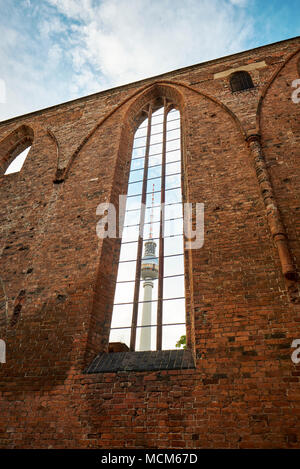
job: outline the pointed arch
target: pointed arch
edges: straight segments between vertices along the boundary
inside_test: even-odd
[[[125,124],[131,126],[134,132],[146,117],[143,113],[143,109],[147,104],[151,102],[153,111],[154,112],[158,109],[163,106],[163,99],[166,98],[176,110],[177,108],[182,114],[185,106],[184,95],[175,84],[155,83],[139,93],[130,104],[130,105],[125,114],[124,119]]]
[[[273,74],[270,79],[265,86],[262,91],[258,102],[256,116],[256,134],[260,134],[261,117],[261,113],[263,101],[269,90],[271,86],[279,74],[283,69],[289,62],[289,61],[299,53],[300,53],[300,48],[297,48],[293,53],[289,55],[286,59],[278,68]]]
[[[54,143],[56,147],[56,169],[55,173],[54,180],[53,179],[54,184],[59,184],[63,182],[64,182],[64,176],[65,168],[61,168],[60,166],[61,148],[60,144],[57,139],[55,135],[51,129],[47,127],[47,130],[48,134]]]
[[[0,176],[5,174],[5,172],[14,159],[27,148],[31,146],[33,142],[34,138],[34,133],[32,128],[26,125],[22,125],[13,131],[6,137],[0,142]]]
[[[180,112],[183,131],[185,126],[185,100],[183,92],[175,84],[155,83],[137,92],[131,99],[126,101],[127,105],[120,115],[120,137],[118,141],[117,153],[112,174],[111,190],[106,200],[116,208],[116,213],[119,214],[119,195],[127,194],[130,170],[130,164],[132,160],[134,138],[137,129],[147,118],[146,112],[150,105],[154,112],[158,111],[166,103],[168,112],[172,109]],[[86,361],[100,350],[106,352],[108,348],[114,301],[115,289],[111,287],[116,283],[118,271],[118,262],[121,251],[121,242],[119,238],[111,239],[106,238],[100,241],[102,245],[97,271],[94,282],[94,293],[89,330],[89,338],[88,342],[91,346],[86,352]],[[189,324],[188,337],[188,343],[192,350],[194,349],[194,339],[191,335],[190,331],[194,321],[193,314],[189,309],[187,324]],[[103,265],[112,265],[112,270],[108,273],[103,269]],[[184,159],[184,132],[182,132],[182,159]],[[94,327],[101,322],[101,335],[99,329]],[[185,193],[186,188],[182,187],[182,192]],[[106,291],[105,299],[102,291]],[[187,271],[187,277],[191,272]]]
[[[231,118],[234,122],[240,135],[246,140],[247,135],[239,119],[224,103],[204,92],[184,83],[175,81],[161,80],[143,87],[134,92],[134,93],[126,98],[111,111],[107,115],[102,118],[82,141],[71,156],[68,164],[62,176],[63,180],[67,178],[69,172],[73,162],[85,145],[98,129],[113,115],[125,105],[135,98],[137,103],[148,91],[156,94],[158,89],[163,89],[166,94],[166,97],[173,95],[173,97],[181,97],[178,102],[178,106],[183,105],[184,101],[183,93],[179,89],[186,89],[199,95],[207,99],[223,109]]]

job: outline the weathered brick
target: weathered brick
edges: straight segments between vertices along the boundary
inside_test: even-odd
[[[298,76],[300,38],[289,40],[193,66],[106,91],[0,123],[0,166],[4,167],[13,145],[33,143],[21,172],[0,177],[0,251],[1,255],[0,286],[0,337],[7,343],[7,362],[0,365],[0,447],[7,448],[286,448],[297,446],[300,439],[299,366],[291,361],[293,339],[299,338],[299,283],[282,275],[286,245],[296,268],[300,265],[299,230],[300,226],[299,105],[291,101],[292,83]],[[159,97],[167,97],[181,112],[182,121],[184,201],[205,203],[205,242],[203,248],[185,252],[188,346],[196,360],[195,369],[179,354],[157,356],[154,371],[145,358],[143,371],[130,371],[113,367],[113,357],[107,357],[107,372],[101,372],[101,353],[106,355],[120,245],[117,239],[99,240],[96,235],[96,208],[101,201],[117,204],[119,194],[126,194],[134,131],[143,105]],[[250,71],[255,88],[232,94],[228,77],[213,78],[215,74],[232,68],[265,61],[266,66]],[[258,133],[263,157],[255,161],[251,141]],[[137,368],[126,351],[120,351],[129,367]],[[268,214],[265,205],[267,195],[274,203]]]

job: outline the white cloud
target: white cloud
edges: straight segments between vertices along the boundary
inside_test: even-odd
[[[92,5],[92,0],[48,0],[48,3],[56,7],[58,11],[70,18],[78,20],[78,19],[83,20],[90,20],[92,16],[94,11]]]
[[[6,101],[6,85],[4,80],[2,79],[0,79],[0,103],[4,104]]]
[[[247,6],[247,5],[249,2],[249,0],[229,0],[231,4],[235,5],[236,6],[243,7]]]
[[[48,58],[49,62],[50,65],[55,67],[60,61],[62,59],[63,51],[59,45],[58,44],[54,44],[54,45],[50,47],[48,54]]]
[[[5,64],[0,76],[5,81],[7,90],[7,103],[0,106],[0,120],[91,93],[218,57],[243,50],[247,48],[247,41],[251,35],[253,21],[246,10],[238,7],[246,5],[244,0],[185,0],[101,0],[49,0],[41,3],[37,0],[24,1],[22,11],[11,8],[9,19],[15,25],[8,27],[4,17],[0,24],[2,41],[0,55],[0,63]]]
[[[40,34],[42,38],[49,38],[50,35],[54,33],[60,33],[64,31],[65,30],[65,26],[59,18],[55,17],[50,17],[43,19],[39,22],[37,27]]]
[[[177,0],[152,1],[144,0],[104,0],[97,6],[92,7],[90,2],[86,0],[87,8],[83,16],[80,11],[81,2],[74,0],[50,0],[51,4],[56,6],[60,12],[73,19],[84,18],[84,23],[73,27],[73,31],[81,44],[72,52],[75,67],[82,67],[84,63],[91,65],[102,74],[102,85],[117,85],[209,59],[243,49],[245,41],[251,31],[251,23],[243,12],[234,8],[229,2],[218,0],[205,0],[201,2],[194,0],[186,0],[184,4]],[[230,0],[235,4],[241,4],[243,0]]]

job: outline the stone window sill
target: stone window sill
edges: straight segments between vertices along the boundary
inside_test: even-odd
[[[132,352],[128,351],[124,352],[106,353],[100,353],[88,367],[84,372],[87,374],[125,371],[146,371],[169,370],[191,369],[195,368],[195,363],[191,351],[181,349],[179,350],[147,351],[139,352]]]

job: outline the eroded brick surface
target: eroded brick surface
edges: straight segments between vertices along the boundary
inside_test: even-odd
[[[1,239],[0,336],[7,343],[7,362],[0,365],[0,448],[292,448],[300,446],[300,417],[299,366],[291,361],[291,342],[300,336],[299,283],[286,281],[282,273],[278,251],[272,240],[263,199],[246,137],[260,132],[262,149],[276,200],[285,228],[292,258],[298,270],[300,259],[299,230],[300,203],[299,198],[299,115],[300,105],[291,101],[292,83],[298,76],[300,38],[290,40],[166,74],[0,123],[0,159],[7,158],[8,145],[18,127],[27,126],[33,130],[33,145],[20,173],[0,177],[0,235]],[[196,369],[141,371],[123,371],[89,374],[83,372],[96,356],[107,351],[107,346],[119,250],[119,239],[99,240],[96,235],[96,208],[100,202],[117,203],[118,195],[126,193],[132,144],[137,115],[145,103],[161,95],[171,99],[182,113],[184,201],[205,203],[205,242],[203,248],[185,253],[188,343],[196,361]],[[263,61],[267,65],[250,71],[255,88],[232,94],[228,77],[214,79],[215,73]]]

